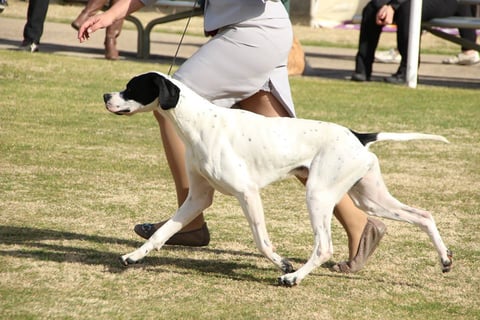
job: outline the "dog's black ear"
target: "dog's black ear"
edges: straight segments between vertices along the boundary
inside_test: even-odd
[[[179,99],[180,89],[174,84],[163,76],[158,74],[154,81],[158,87],[159,91],[159,104],[162,109],[167,110],[173,108],[177,105]]]

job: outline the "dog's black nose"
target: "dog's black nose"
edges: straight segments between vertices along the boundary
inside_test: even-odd
[[[104,102],[106,103],[111,99],[112,95],[108,93],[107,93],[103,95]]]

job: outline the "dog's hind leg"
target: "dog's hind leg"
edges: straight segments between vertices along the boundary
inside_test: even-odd
[[[331,222],[334,207],[346,193],[356,181],[362,177],[368,169],[371,161],[363,148],[353,156],[347,151],[335,150],[334,145],[332,148],[324,151],[324,155],[320,154],[314,158],[310,167],[310,172],[306,187],[306,192],[307,204],[314,236],[314,247],[309,259],[298,271],[281,276],[278,280],[281,285],[292,286],[298,284],[312,271],[330,258],[333,253],[333,246],[331,236]]]
[[[122,264],[126,265],[135,263],[145,257],[148,253],[154,249],[160,249],[165,243],[172,236],[179,231],[190,222],[204,210],[210,206],[213,200],[214,189],[210,185],[204,178],[196,174],[190,174],[189,177],[191,184],[187,198],[177,211],[174,216],[163,225],[140,247],[136,250],[128,254],[123,255],[120,259]]]
[[[433,217],[430,212],[409,206],[402,203],[390,194],[382,178],[378,160],[374,154],[372,154],[375,160],[374,164],[367,174],[356,184],[352,188],[349,193],[356,205],[370,215],[378,216],[400,221],[405,221],[414,224],[427,233],[436,249],[440,258],[443,273],[450,271],[452,264],[452,252],[448,250],[441,237]]]
[[[251,229],[255,243],[259,251],[285,273],[293,272],[293,266],[287,259],[280,256],[274,251],[274,247],[270,241],[266,227],[264,212],[261,198],[258,188],[252,187],[248,189],[248,191],[239,193],[235,195],[241,206]]]

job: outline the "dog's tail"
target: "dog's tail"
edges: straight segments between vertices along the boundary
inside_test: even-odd
[[[438,135],[419,133],[390,133],[386,132],[370,133],[358,133],[352,130],[351,131],[359,140],[364,146],[368,148],[372,144],[379,141],[398,141],[421,140],[433,140],[440,141],[446,143],[450,143],[445,137]]]

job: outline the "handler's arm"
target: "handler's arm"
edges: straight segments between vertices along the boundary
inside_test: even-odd
[[[78,39],[82,42],[87,41],[91,34],[99,29],[108,27],[114,22],[118,20],[123,19],[130,14],[144,7],[144,3],[139,0],[120,0],[111,7],[106,11],[100,14],[91,17],[83,23],[78,32]]]

